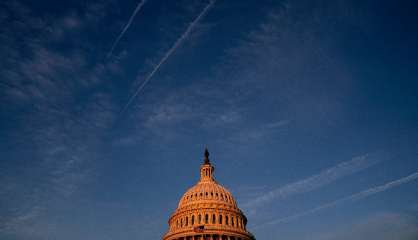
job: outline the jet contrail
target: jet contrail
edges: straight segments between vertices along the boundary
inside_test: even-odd
[[[135,98],[142,90],[144,87],[158,70],[160,67],[171,55],[181,44],[188,36],[195,26],[205,15],[211,7],[212,7],[216,0],[211,0],[208,4],[202,11],[195,19],[194,21],[190,23],[185,32],[178,38],[174,44],[165,54],[159,62],[145,79],[135,92],[130,98],[129,100],[121,112],[121,114],[127,109],[130,104]]]
[[[350,160],[324,170],[317,174],[301,180],[291,183],[279,188],[275,189],[249,201],[241,206],[247,208],[254,208],[276,200],[284,199],[294,195],[309,192],[330,184],[342,178],[366,169],[378,163],[383,156],[377,153],[367,154],[355,157]]]
[[[304,216],[315,213],[319,211],[333,207],[348,201],[355,201],[363,199],[375,194],[379,193],[412,181],[418,178],[418,172],[413,173],[413,174],[385,184],[356,193],[347,197],[342,198],[337,200],[303,212],[287,217],[274,220],[261,225],[257,226],[257,228],[268,225],[272,225],[276,224],[289,222]]]
[[[112,55],[113,51],[119,42],[120,40],[123,36],[130,26],[133,20],[137,14],[141,9],[146,2],[148,0],[141,0],[138,4],[131,16],[128,22],[125,26],[122,31],[116,39],[111,48],[111,49],[107,55],[108,58]]]

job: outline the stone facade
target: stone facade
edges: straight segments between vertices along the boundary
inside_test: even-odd
[[[247,219],[241,210],[237,207],[237,203],[229,191],[225,188],[217,183],[213,177],[214,169],[209,160],[209,154],[206,149],[204,162],[200,168],[200,181],[194,186],[187,190],[181,199],[176,210],[168,220],[169,228],[168,232],[164,235],[163,240],[255,240],[255,237],[246,229]]]

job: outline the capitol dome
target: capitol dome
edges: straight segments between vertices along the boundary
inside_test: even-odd
[[[255,240],[255,237],[246,229],[247,219],[243,213],[238,207],[234,198],[228,190],[216,182],[213,175],[214,169],[209,160],[209,153],[206,149],[204,161],[200,168],[200,180],[196,185],[188,189],[180,200],[177,208],[168,220],[169,228],[168,232],[164,235],[163,240]]]

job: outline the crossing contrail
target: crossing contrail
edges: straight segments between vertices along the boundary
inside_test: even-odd
[[[130,98],[129,100],[121,112],[121,114],[128,108],[131,103],[142,90],[145,86],[159,69],[161,66],[172,54],[182,43],[188,36],[195,26],[205,15],[210,9],[212,7],[216,0],[211,0],[197,17],[190,23],[185,32],[178,38],[174,44],[165,54],[161,59],[159,62],[141,84]]]
[[[349,201],[357,201],[366,198],[370,196],[390,189],[412,181],[418,178],[418,171],[412,174],[394,181],[389,182],[385,184],[365,190],[343,198],[334,201],[317,207],[297,214],[290,216],[278,219],[265,223],[261,225],[257,226],[257,228],[262,227],[268,225],[272,225],[289,222],[297,219],[304,216],[315,213],[319,211],[333,207]]]
[[[115,48],[125,33],[129,28],[133,20],[137,14],[141,9],[146,2],[148,0],[141,0],[141,2],[139,2],[127,23],[120,34],[119,35],[114,42],[112,46],[110,51],[108,52],[107,57],[109,58],[112,54]]]

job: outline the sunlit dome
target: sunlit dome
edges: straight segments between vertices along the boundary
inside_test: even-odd
[[[192,187],[188,190],[186,192],[181,199],[178,205],[178,208],[186,207],[193,204],[197,204],[203,201],[206,203],[221,204],[225,205],[229,207],[237,208],[235,200],[230,192],[225,188],[213,180],[206,182],[199,181],[196,185]]]
[[[169,225],[169,231],[164,235],[163,240],[195,240],[199,239],[222,240],[226,239],[231,240],[251,240],[256,238],[246,229],[247,219],[243,213],[238,207],[234,198],[228,190],[216,182],[214,178],[214,168],[211,164],[209,158],[209,153],[206,149],[204,161],[200,168],[200,179],[196,185],[187,190],[180,200],[177,208],[168,221]]]

